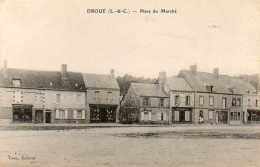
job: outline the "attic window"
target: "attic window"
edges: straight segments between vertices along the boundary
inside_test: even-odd
[[[50,86],[53,86],[53,82],[50,82]]]
[[[19,79],[13,79],[12,82],[13,87],[20,87],[21,85],[21,80]]]

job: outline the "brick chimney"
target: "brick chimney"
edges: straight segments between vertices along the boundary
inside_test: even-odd
[[[115,78],[115,70],[113,69],[111,69],[110,72],[111,77],[114,78]]]
[[[166,83],[167,76],[166,72],[159,72],[159,73],[158,81],[160,86],[164,91],[164,87]]]
[[[197,72],[197,65],[195,64],[196,65],[191,65],[190,67],[190,71],[194,74],[198,73]]]
[[[219,68],[214,68],[213,71],[214,76],[217,78],[219,78]]]
[[[67,64],[62,64],[61,67],[61,75],[62,79],[65,79],[66,81],[67,77]]]
[[[7,60],[4,60],[3,69],[3,73],[4,77],[7,77],[7,71],[8,65]]]

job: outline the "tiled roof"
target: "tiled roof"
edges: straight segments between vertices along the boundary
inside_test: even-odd
[[[217,92],[218,93],[227,93],[244,94],[248,93],[248,91],[252,92],[256,91],[254,87],[249,83],[241,79],[240,79],[225,75],[220,75],[217,77],[212,73],[202,72],[198,72],[197,70],[196,74],[195,74],[190,71],[184,70],[180,72],[179,76],[184,77],[185,79],[189,84],[195,91],[209,92],[208,86],[213,85],[213,91]]]
[[[86,88],[101,88],[118,89],[119,91],[119,88],[116,78],[115,78],[110,75],[94,74],[84,73],[83,76]]]
[[[21,87],[24,88],[46,89],[61,90],[80,91],[84,91],[85,87],[83,79],[81,73],[69,72],[65,73],[67,74],[65,80],[62,79],[61,72],[55,71],[44,71],[30,70],[18,69],[8,68],[6,77],[4,76],[3,71],[1,71],[0,76],[0,86],[5,87],[12,87],[12,79],[20,79],[21,81]]]
[[[161,88],[159,84],[142,83],[131,83],[131,86],[134,90],[137,95],[142,96],[149,96],[164,97],[168,97],[168,96]]]
[[[189,85],[183,78],[174,76],[172,77],[168,77],[166,83],[166,84],[170,90],[185,91],[192,91],[192,89]]]

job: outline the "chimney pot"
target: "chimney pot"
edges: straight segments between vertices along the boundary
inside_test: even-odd
[[[214,68],[213,71],[214,76],[217,78],[219,78],[219,68]]]
[[[190,67],[190,71],[194,74],[198,73],[197,72],[197,65],[195,64],[196,65],[191,65]]]
[[[113,69],[110,70],[110,74],[114,79],[115,75],[115,70]]]
[[[159,84],[163,89],[164,87],[166,82],[167,76],[166,72],[159,72],[159,76],[158,81],[159,79]]]

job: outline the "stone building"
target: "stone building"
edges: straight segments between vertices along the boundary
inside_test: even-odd
[[[172,119],[172,123],[191,123],[195,121],[194,118],[194,91],[184,79],[179,77],[174,76],[172,77],[168,77],[167,80],[165,87],[165,91],[168,92],[169,97],[170,101],[170,107]]]
[[[224,75],[219,74],[219,69],[215,68],[212,73],[202,72],[197,71],[197,66],[191,66],[190,70],[183,70],[179,73],[179,77],[181,77],[185,79],[194,91],[194,112],[193,114],[195,123],[199,123],[201,119],[205,123],[212,123],[237,124],[241,124],[244,118],[243,106],[244,101],[243,100],[244,96],[248,91],[253,92],[255,91],[254,87],[250,84],[240,79]]]
[[[118,122],[120,103],[120,90],[117,82],[115,77],[114,70],[111,70],[111,73],[107,75],[95,74],[82,74],[83,76],[86,89],[86,99],[87,117],[88,121],[92,123],[93,122],[97,123],[104,122]]]
[[[62,65],[61,71],[41,71],[20,69],[8,68],[6,62],[0,73],[0,119],[10,122],[21,122],[44,123],[83,123],[87,122],[85,116],[86,110],[85,101],[86,103],[85,94],[85,90],[86,90],[83,78],[80,73],[68,72],[66,64]]]
[[[165,73],[159,73],[159,83],[152,84],[148,83],[131,83],[130,87],[127,93],[124,97],[122,104],[121,103],[120,121],[130,123],[128,122],[149,123],[171,123],[171,117],[169,111],[169,98],[167,94],[164,90],[164,86],[166,81],[166,77]]]

